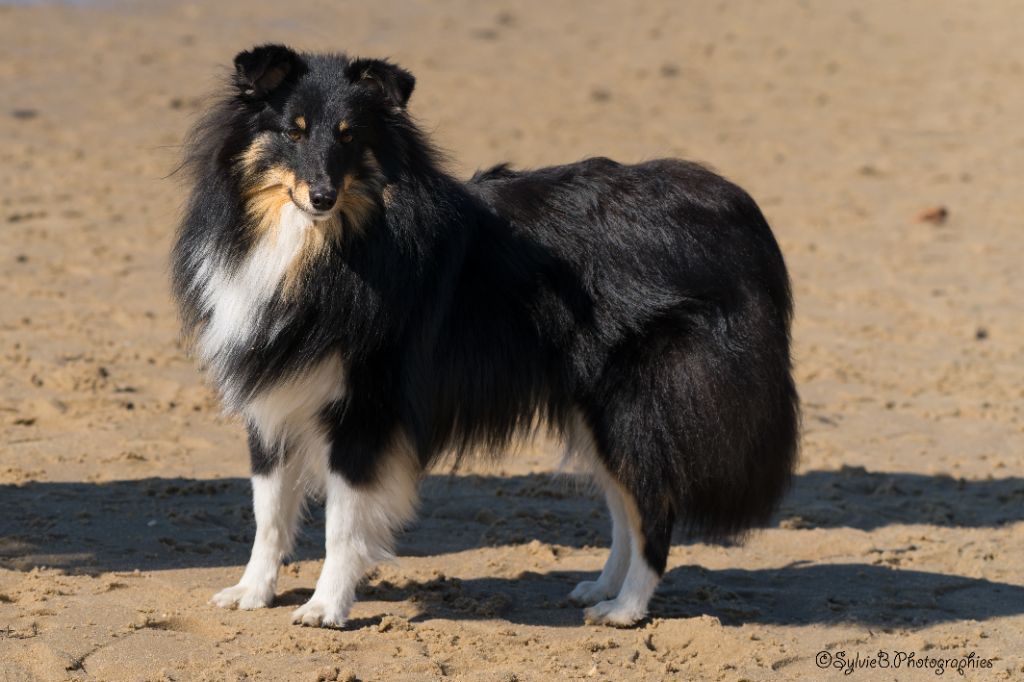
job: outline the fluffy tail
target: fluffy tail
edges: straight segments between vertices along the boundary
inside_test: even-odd
[[[695,301],[692,307],[680,307],[656,321],[630,342],[620,347],[606,369],[602,386],[591,405],[592,424],[608,469],[633,494],[641,514],[654,567],[663,562],[657,555],[667,548],[672,527],[677,524],[707,539],[725,539],[767,522],[787,488],[797,459],[800,404],[791,374],[790,344],[791,296],[783,259],[762,216],[752,201],[746,206],[751,214],[736,217],[752,228],[751,241],[761,241],[756,262],[743,264],[741,284],[719,298]]]
[[[698,335],[677,367],[681,374],[676,380],[682,423],[677,426],[683,438],[671,477],[678,519],[691,530],[710,538],[730,536],[767,522],[788,487],[797,456],[799,424],[799,403],[791,372],[787,317],[768,302],[753,297],[734,314],[719,320],[710,333]]]

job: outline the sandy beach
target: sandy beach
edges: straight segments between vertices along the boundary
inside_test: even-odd
[[[379,0],[373,3],[229,1],[213,4],[115,2],[0,5],[0,680],[27,680],[829,680],[1024,679],[1024,135],[1024,47],[1021,2],[686,2],[602,3]],[[801,461],[791,492],[770,526],[738,545],[708,545],[678,536],[648,620],[626,631],[587,625],[566,596],[575,583],[598,572],[608,554],[609,522],[602,500],[558,471],[560,444],[543,440],[523,444],[499,464],[439,468],[424,481],[420,520],[401,535],[397,560],[368,577],[345,631],[293,627],[288,613],[310,595],[322,562],[323,514],[312,511],[293,561],[283,568],[275,606],[254,612],[222,611],[207,603],[214,591],[237,581],[254,533],[244,429],[221,409],[181,344],[168,285],[168,250],[186,189],[175,175],[182,138],[239,50],[267,41],[395,59],[418,76],[410,110],[451,158],[458,176],[504,160],[526,168],[604,155],[626,162],[674,155],[706,163],[747,189],[763,208],[785,253],[796,293],[795,368],[804,409]],[[924,658],[988,663],[939,674]],[[842,661],[879,659],[902,665],[841,670]]]

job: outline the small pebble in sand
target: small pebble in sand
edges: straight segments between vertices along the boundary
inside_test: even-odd
[[[660,76],[667,78],[676,78],[680,73],[680,69],[675,63],[663,63],[659,70]]]
[[[916,217],[916,221],[920,223],[926,222],[935,225],[941,225],[945,223],[949,216],[949,210],[944,206],[937,206],[921,210]]]

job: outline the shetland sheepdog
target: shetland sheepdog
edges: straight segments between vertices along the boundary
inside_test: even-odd
[[[187,338],[230,412],[240,415],[248,429],[256,529],[251,557],[238,584],[213,595],[212,604],[249,610],[272,604],[281,560],[291,551],[306,494],[321,496],[326,506],[326,558],[313,595],[291,615],[301,625],[343,627],[350,612],[359,580],[374,564],[391,556],[394,534],[415,515],[418,478],[443,456],[502,450],[539,426],[563,438],[569,454],[587,467],[605,495],[612,522],[610,557],[597,579],[576,584],[569,599],[586,607],[585,621],[627,627],[642,619],[666,565],[674,525],[713,539],[735,536],[768,520],[788,484],[797,452],[798,406],[790,359],[791,292],[784,260],[765,218],[748,193],[700,165],[668,158],[628,166],[602,157],[525,172],[500,165],[460,182],[445,170],[443,159],[406,110],[416,80],[408,71],[386,60],[297,52],[281,45],[263,45],[236,55],[233,76],[188,137],[184,162],[193,188],[173,247],[173,286]]]

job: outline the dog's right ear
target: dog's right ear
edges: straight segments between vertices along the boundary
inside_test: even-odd
[[[238,54],[234,60],[235,70],[234,82],[244,96],[254,99],[262,99],[282,84],[289,75],[295,71],[299,61],[297,53],[285,46],[277,44],[266,44]]]

